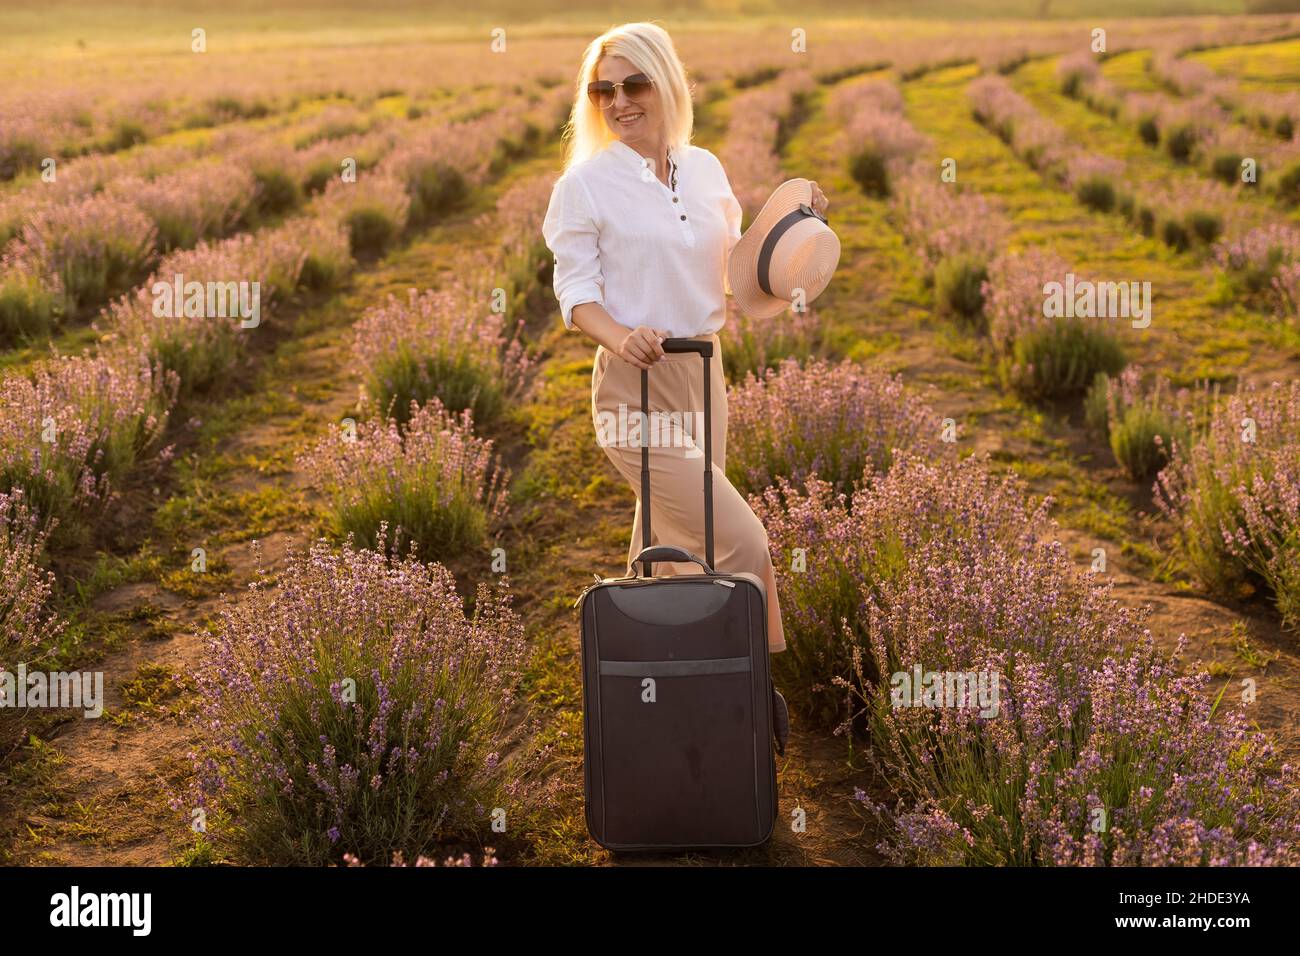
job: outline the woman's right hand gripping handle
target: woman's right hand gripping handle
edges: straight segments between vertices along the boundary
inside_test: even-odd
[[[611,352],[638,369],[649,369],[665,354],[662,348],[662,341],[670,336],[669,331],[645,326],[640,326],[631,330],[615,321],[599,303],[584,303],[574,307],[572,314],[573,324]]]

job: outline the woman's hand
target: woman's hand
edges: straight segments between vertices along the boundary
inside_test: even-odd
[[[615,350],[619,357],[640,369],[648,369],[665,355],[661,344],[664,339],[670,337],[667,331],[644,326],[639,326],[626,335]]]
[[[809,181],[812,193],[812,208],[823,216],[826,215],[829,203],[827,196],[821,189],[816,181]]]

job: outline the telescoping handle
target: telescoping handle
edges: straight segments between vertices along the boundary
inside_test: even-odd
[[[660,345],[666,353],[680,353],[695,352],[701,356],[704,378],[703,398],[704,408],[704,479],[705,559],[709,570],[714,570],[713,502],[711,440],[711,374],[710,361],[713,355],[713,344],[710,339],[668,338]],[[643,554],[651,548],[651,507],[649,439],[649,372],[645,368],[641,372],[642,449],[641,490]],[[645,577],[652,575],[652,562],[646,559],[643,563]]]

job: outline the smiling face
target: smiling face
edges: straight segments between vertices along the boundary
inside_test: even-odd
[[[663,114],[658,90],[652,88],[649,94],[636,100],[628,99],[624,87],[617,87],[613,104],[601,111],[606,125],[623,142],[643,153],[653,152],[662,141],[664,135]],[[625,58],[614,56],[605,56],[598,65],[595,79],[618,83],[641,71]]]

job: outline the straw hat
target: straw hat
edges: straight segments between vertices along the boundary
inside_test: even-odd
[[[827,286],[837,266],[840,253],[840,241],[821,214],[812,209],[812,186],[807,179],[791,179],[777,188],[733,249],[728,265],[728,280],[735,300],[745,314],[755,318],[770,318],[789,308],[797,290],[803,289],[805,303],[811,303]]]

